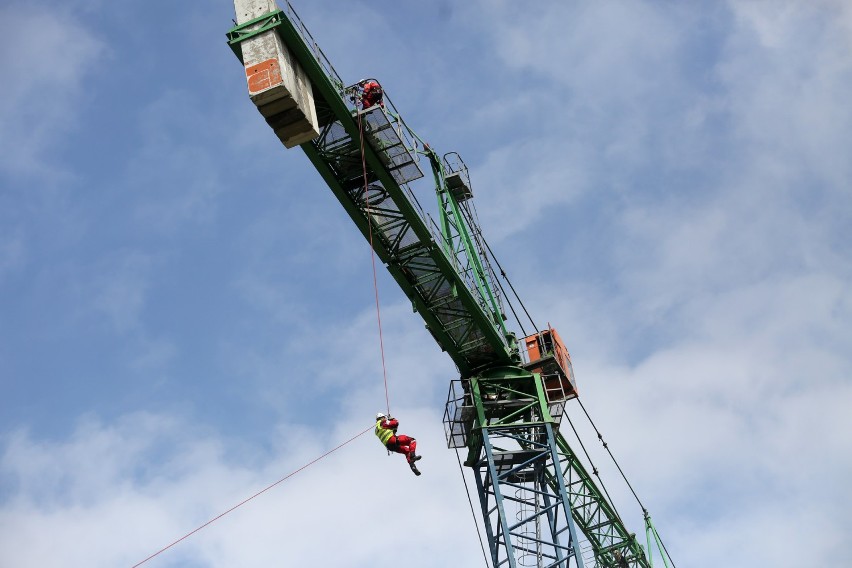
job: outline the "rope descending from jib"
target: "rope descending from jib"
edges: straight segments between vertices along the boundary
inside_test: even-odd
[[[365,212],[368,223],[368,230],[373,276],[374,291],[379,337],[379,342],[381,357],[387,414],[390,417],[390,409],[387,370],[383,344],[383,335],[381,319],[379,294],[377,282],[377,272],[375,258],[376,257],[373,240],[373,228],[369,190],[368,173],[366,163],[364,140],[364,131],[362,117],[362,113],[357,110],[357,101],[356,104],[356,111],[358,123],[362,170],[364,185]]]

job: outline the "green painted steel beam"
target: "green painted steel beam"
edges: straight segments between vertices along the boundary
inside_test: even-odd
[[[460,211],[458,202],[453,194],[446,186],[446,173],[437,154],[432,149],[427,149],[427,153],[436,183],[436,192],[439,197],[439,207],[441,215],[441,225],[447,247],[447,252],[455,257],[457,251],[462,251],[471,264],[474,283],[483,299],[487,303],[493,319],[492,323],[505,335],[508,333],[503,320],[502,313],[497,304],[494,292],[485,277],[485,270],[471,239],[468,227]],[[458,234],[458,250],[453,243],[453,237],[450,230],[451,226],[455,227]]]
[[[468,466],[473,467],[494,565],[514,567],[536,565],[556,566],[563,568],[584,566],[570,501],[571,493],[564,475],[554,435],[555,422],[549,413],[540,376],[518,367],[507,366],[492,369],[472,377],[467,382],[476,418],[472,429],[477,435],[469,440]]]
[[[649,562],[635,536],[627,530],[614,508],[603,495],[564,437],[560,433],[555,438],[564,465],[564,474],[571,489],[572,512],[577,525],[589,541],[596,556],[597,565],[606,568],[651,568]]]
[[[374,239],[373,247],[377,255],[387,267],[392,276],[420,314],[439,345],[443,350],[445,345],[452,345],[452,338],[443,331],[443,327],[420,296],[413,291],[407,279],[399,267],[388,263],[391,254],[380,239]],[[309,144],[303,144],[302,148],[317,170],[348,213],[363,236],[368,240],[370,236],[369,224],[366,218],[352,202],[327,164],[319,155],[315,147]],[[461,368],[466,366],[465,360],[460,360],[455,362]]]
[[[284,18],[284,13],[280,9],[245,22],[232,28],[227,34],[229,46],[240,61],[243,62],[242,52],[239,44],[244,41],[270,30],[280,25]],[[258,24],[262,24],[258,27],[254,27]]]
[[[468,330],[475,330],[478,339],[469,343],[460,342],[453,338],[453,330],[442,322],[440,306],[432,306],[427,298],[419,291],[406,273],[404,260],[394,255],[392,251],[378,243],[380,235],[373,225],[373,243],[378,255],[426,323],[438,343],[452,358],[463,376],[468,376],[483,365],[504,364],[514,361],[516,356],[512,346],[507,345],[507,338],[482,308],[442,248],[436,245],[426,224],[371,146],[364,143],[363,155],[370,177],[379,181],[389,195],[417,238],[424,246],[423,250],[442,277],[452,286],[456,299],[454,310],[463,312],[457,321]],[[317,108],[323,107],[345,130],[351,141],[359,140],[361,134],[357,120],[343,98],[343,84],[327,61],[322,62],[308,45],[285,11],[279,21],[275,13],[253,19],[253,25],[262,24],[275,31],[302,67],[312,83]],[[369,240],[370,232],[367,214],[354,203],[331,166],[313,141],[300,145],[364,236]],[[248,24],[243,24],[229,33],[235,46],[255,30],[246,30]],[[452,319],[453,310],[446,310],[443,314],[448,321]],[[483,353],[490,354],[484,359],[475,356],[478,348]]]
[[[482,428],[491,428],[498,436],[505,434],[513,440],[513,429],[519,427],[547,433],[553,469],[543,480],[558,494],[567,494],[570,511],[568,524],[574,522],[591,542],[596,556],[596,566],[617,568],[649,566],[642,551],[561,435],[555,434],[556,424],[549,414],[540,378],[516,366],[519,360],[514,342],[481,304],[460,273],[443,243],[436,243],[428,227],[371,144],[361,144],[358,120],[344,98],[345,86],[286,1],[285,9],[261,16],[231,30],[228,36],[230,46],[241,59],[240,42],[274,30],[311,79],[322,137],[331,134],[329,129],[338,124],[345,134],[324,146],[326,139],[303,143],[303,150],[364,237],[372,242],[376,253],[427,325],[438,344],[452,357],[463,379],[468,379],[472,397],[477,401],[477,415],[469,429],[467,465],[481,464],[482,453],[488,442]],[[359,169],[362,150],[368,178],[381,184],[382,198],[390,202],[373,207],[361,202],[360,189],[355,183],[351,166],[357,155]],[[491,395],[490,388],[510,399],[517,399],[519,404],[497,411],[482,402]],[[488,475],[497,478],[500,474],[491,455]],[[414,242],[403,246],[402,238],[410,231]],[[489,535],[498,540],[506,535],[499,530]],[[539,444],[538,438],[530,438],[528,446]],[[486,491],[480,486],[480,496],[485,503]],[[369,189],[363,195],[365,201],[369,196]]]
[[[614,508],[607,500],[561,433],[556,432],[554,440],[559,458],[561,478],[551,471],[546,478],[556,491],[563,482],[567,489],[574,523],[590,543],[595,557],[595,568],[651,568],[650,563],[636,537],[626,529]],[[473,467],[483,459],[483,428],[533,427],[546,423],[556,425],[549,413],[540,377],[518,367],[500,367],[471,378],[469,386],[472,401],[494,400],[493,404],[475,404],[476,414],[467,430],[470,434],[468,440],[468,454],[465,465]],[[534,407],[539,421],[523,421],[522,417]],[[534,382],[528,379],[534,375]]]

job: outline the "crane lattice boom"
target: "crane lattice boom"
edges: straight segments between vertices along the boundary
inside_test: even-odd
[[[244,66],[250,98],[286,148],[300,146],[413,305],[439,346],[452,358],[460,374],[451,384],[444,419],[449,448],[467,448],[466,463],[475,475],[493,566],[545,566],[648,567],[649,563],[635,536],[629,533],[559,431],[565,401],[577,395],[569,355],[557,333],[549,328],[524,338],[522,345],[507,327],[493,273],[479,241],[480,233],[466,207],[473,195],[466,167],[455,152],[440,156],[409,128],[385,91],[383,104],[361,108],[360,94],[364,83],[344,83],[287,0],[281,10],[273,0],[235,0],[236,26],[228,32],[229,44]],[[411,190],[411,184],[423,177],[422,155],[432,171],[440,209],[437,223],[424,211]]]

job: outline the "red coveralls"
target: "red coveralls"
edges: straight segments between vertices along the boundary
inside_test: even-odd
[[[391,436],[386,439],[385,445],[388,450],[406,455],[406,460],[411,464],[412,458],[416,453],[416,440],[404,434],[396,434],[398,423],[397,419],[391,418],[390,420],[386,420],[377,421],[376,430],[376,434],[380,440],[384,440],[387,435],[388,430],[392,432]]]
[[[383,93],[380,85],[375,81],[370,80],[363,85],[363,89],[361,103],[362,101],[362,109],[367,109],[377,104],[383,107]]]

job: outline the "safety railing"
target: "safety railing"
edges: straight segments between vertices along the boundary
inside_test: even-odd
[[[283,7],[280,8],[285,13],[295,29],[302,39],[309,50],[328,77],[339,91],[342,98],[344,90],[344,83],[330,62],[288,0],[283,0]]]

